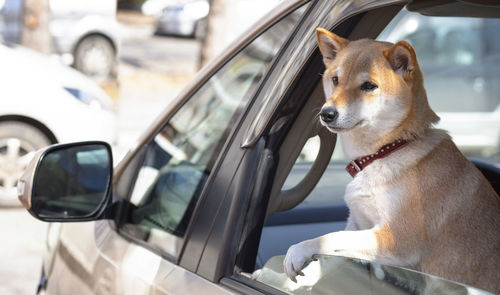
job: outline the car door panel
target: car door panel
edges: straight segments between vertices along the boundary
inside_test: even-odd
[[[232,291],[218,284],[216,284],[178,266],[174,266],[171,272],[170,272],[165,276],[158,276],[158,283],[156,293],[153,294],[202,294],[200,295],[209,294],[219,294],[223,295],[240,294],[240,293]],[[167,266],[168,269],[171,266]]]
[[[111,227],[109,221],[100,221],[96,222],[70,223],[62,225],[59,243],[56,247],[53,265],[51,272],[48,276],[47,294],[72,294],[76,288],[79,294],[126,294],[123,283],[125,281],[135,286],[136,290],[143,291],[129,294],[147,294],[152,286],[145,277],[155,277],[158,269],[152,263],[149,271],[138,276],[133,272],[125,271],[133,262],[138,260],[137,256],[141,254],[145,255],[142,247],[131,243],[116,233]],[[148,255],[149,262],[155,259]],[[157,257],[158,264],[161,258]]]

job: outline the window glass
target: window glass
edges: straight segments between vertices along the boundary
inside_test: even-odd
[[[313,261],[303,269],[304,276],[297,276],[297,284],[286,278],[283,269],[284,256],[276,256],[269,260],[256,277],[257,281],[264,283],[289,294],[310,294],[314,295],[329,294],[378,294],[383,295],[392,294],[491,294],[473,287],[463,285],[437,277],[406,269],[372,262],[325,255],[315,255]]]
[[[126,223],[122,226],[121,230],[144,241],[170,255],[177,256],[181,247],[181,243],[200,193],[214,165],[215,160],[231,129],[233,123],[244,105],[248,102],[279,49],[290,33],[305,9],[302,8],[284,18],[251,43],[208,80],[198,91],[169,121],[150,143],[130,196],[130,201],[134,206]]]

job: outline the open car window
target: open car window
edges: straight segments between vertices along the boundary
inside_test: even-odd
[[[283,264],[284,256],[275,256],[266,263],[257,277],[257,281],[271,286],[288,294],[310,294],[314,295],[331,294],[378,294],[382,295],[413,294],[491,294],[479,289],[457,283],[419,272],[397,267],[389,266],[367,261],[355,260],[342,257],[323,255],[316,255],[311,263],[303,269],[304,276],[297,276],[297,284],[290,281],[283,272]]]
[[[424,76],[429,102],[442,120],[435,127],[447,130],[462,153],[470,159],[500,167],[500,45],[498,34],[500,27],[500,19],[491,18],[443,17],[426,16],[403,9],[392,20],[376,39],[383,41],[396,42],[404,39],[415,48]],[[267,218],[261,236],[256,264],[262,271],[257,280],[289,294],[332,294],[334,289],[343,294],[432,294],[436,293],[453,294],[488,294],[473,288],[409,270],[366,262],[359,262],[346,258],[319,256],[319,261],[309,264],[305,277],[299,277],[298,285],[287,279],[283,272],[283,256],[275,256],[285,253],[290,246],[304,240],[344,229],[347,215],[347,208],[343,200],[346,185],[353,178],[343,169],[349,161],[343,153],[341,140],[339,138],[330,162],[318,183],[301,203],[288,211],[273,211]],[[312,137],[304,146],[301,153],[288,175],[283,189],[292,188],[303,180],[317,158],[319,142],[318,137]],[[366,284],[356,289],[353,285]],[[302,111],[318,112],[311,109]],[[440,286],[445,289],[432,289]],[[441,290],[428,293],[428,290]]]

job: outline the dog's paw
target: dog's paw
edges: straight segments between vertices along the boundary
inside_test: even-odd
[[[262,272],[262,269],[258,269],[256,270],[251,274],[250,279],[255,281],[259,277]]]
[[[303,269],[305,264],[311,260],[314,253],[312,253],[311,249],[302,242],[291,246],[288,250],[284,260],[284,269],[285,273],[293,282],[297,282],[295,277],[299,275],[303,276],[304,275],[301,270]]]

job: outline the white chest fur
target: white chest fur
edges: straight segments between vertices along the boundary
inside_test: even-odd
[[[423,138],[412,142],[402,149],[398,150],[384,158],[375,161],[358,174],[346,187],[345,200],[349,208],[351,221],[354,221],[358,229],[368,229],[381,224],[393,215],[394,212],[400,209],[406,195],[404,186],[396,180],[401,173],[405,173],[406,168],[413,166],[442,140],[448,136],[444,131],[440,130],[430,129]]]
[[[401,198],[401,190],[395,186],[381,183],[375,184],[373,179],[366,173],[360,173],[357,177],[350,182],[346,188],[345,196],[345,200],[349,208],[352,221],[354,221],[358,229],[368,229],[382,223],[394,210],[398,210],[398,202]]]

